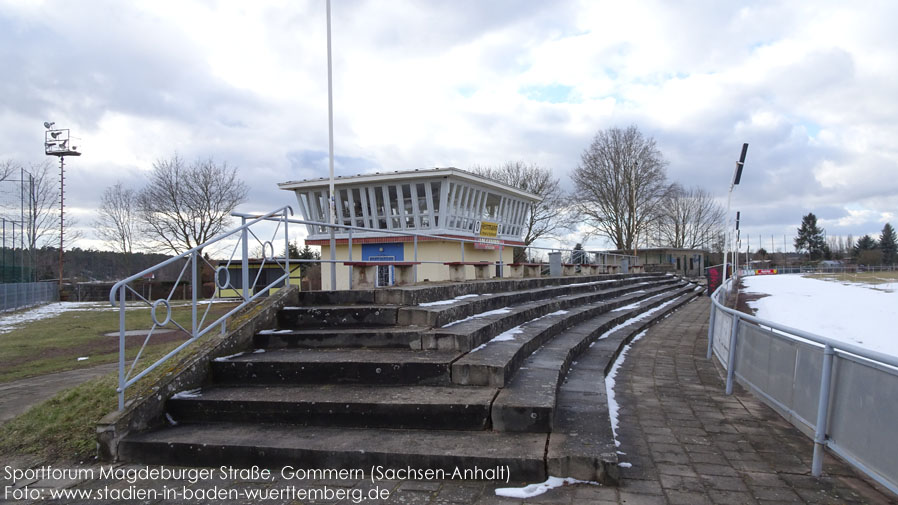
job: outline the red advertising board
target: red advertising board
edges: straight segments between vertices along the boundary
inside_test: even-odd
[[[755,271],[755,275],[773,275],[777,274],[777,269],[756,269]]]

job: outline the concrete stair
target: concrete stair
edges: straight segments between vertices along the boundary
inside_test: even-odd
[[[127,436],[119,446],[119,459],[144,463],[207,465],[290,465],[309,468],[367,468],[378,465],[395,468],[447,469],[504,468],[515,481],[542,481],[553,468],[578,478],[615,482],[616,453],[608,450],[610,427],[587,428],[577,423],[582,411],[601,409],[602,380],[592,376],[590,386],[580,379],[564,382],[575,372],[583,376],[588,370],[572,364],[591,352],[612,360],[610,333],[620,323],[642,317],[631,329],[648,324],[696,295],[695,286],[665,275],[608,275],[590,277],[498,280],[335,293],[329,305],[326,292],[302,293],[301,306],[284,308],[278,316],[278,328],[262,331],[254,338],[255,349],[212,361],[208,386],[198,393],[177,395],[167,402],[167,413],[177,424]],[[578,400],[584,393],[573,386],[601,388],[589,401]],[[627,337],[613,338],[619,348]],[[577,429],[585,433],[579,447]]]

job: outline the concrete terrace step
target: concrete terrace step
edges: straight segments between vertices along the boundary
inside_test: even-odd
[[[605,377],[622,348],[646,328],[667,317],[670,313],[695,299],[704,290],[697,288],[677,298],[674,302],[648,317],[615,331],[586,350],[577,359],[577,364],[572,367],[559,389],[556,405],[554,424],[547,448],[546,464],[550,475],[567,475],[582,479],[593,478],[602,482],[615,483],[618,479],[618,456],[612,430],[604,381],[596,379]]]
[[[428,329],[416,326],[388,326],[384,327],[356,328],[327,328],[294,330],[288,329],[278,330],[274,329],[261,331],[254,336],[254,344],[256,348],[272,349],[277,348],[330,348],[334,347],[399,348],[421,348],[421,334]]]
[[[661,280],[648,283],[638,283],[581,293],[561,296],[550,299],[541,299],[476,314],[432,330],[423,335],[422,341],[424,349],[456,349],[468,352],[498,335],[516,326],[553,312],[611,299],[635,292],[648,292],[653,289],[664,289],[681,281],[672,277],[666,277]]]
[[[410,324],[437,327],[480,313],[508,306],[512,306],[539,300],[580,293],[584,293],[624,286],[673,279],[669,276],[650,274],[652,275],[633,275],[624,277],[614,276],[602,276],[594,278],[579,279],[579,282],[571,282],[552,285],[543,285],[533,288],[514,290],[506,292],[500,291],[483,290],[473,293],[466,293],[455,297],[447,296],[436,301],[423,302],[413,306],[401,308],[398,315],[400,324]],[[514,282],[504,281],[509,286],[493,286],[496,287],[509,287]]]
[[[280,328],[287,329],[318,328],[331,328],[336,327],[347,328],[365,326],[392,326],[397,324],[398,306],[376,305],[351,305],[347,306],[319,306],[285,307],[278,312],[278,324]]]
[[[651,274],[624,274],[560,277],[522,278],[510,278],[475,280],[468,280],[462,283],[427,283],[397,287],[385,288],[378,288],[375,293],[375,301],[379,304],[392,304],[408,306],[449,299],[459,296],[472,294],[491,293],[497,294],[541,289],[559,286],[579,284],[597,281],[637,278],[663,277],[667,274],[649,273]]]
[[[694,286],[690,285],[655,295],[598,315],[566,330],[524,359],[517,373],[499,394],[493,404],[491,416],[494,428],[499,431],[551,432],[553,424],[557,390],[572,361],[598,338],[601,343],[607,338],[605,334],[616,326],[630,322],[634,326],[638,318],[649,319],[644,314],[651,310],[664,311],[658,307],[677,306],[679,298],[692,292]],[[507,346],[496,346],[500,357]],[[482,361],[489,362],[489,358],[497,359],[485,354]],[[485,350],[494,345],[490,343]]]
[[[250,352],[226,358],[218,358],[212,362],[212,374],[216,382],[251,384],[301,384],[352,383],[377,384],[449,384],[449,365],[462,353],[455,351],[415,351],[407,349],[377,349],[336,348],[332,349],[278,349],[262,352]]]
[[[217,467],[225,461],[236,467],[245,468],[255,464],[269,469],[290,465],[295,468],[326,469],[363,469],[367,475],[374,465],[397,469],[436,469],[451,472],[457,469],[503,469],[510,472],[510,481],[542,482],[546,478],[545,455],[547,434],[509,433],[466,431],[357,429],[320,427],[299,427],[287,425],[251,425],[229,423],[220,424],[183,425],[127,436],[119,446],[119,459],[147,464],[192,465]],[[485,480],[490,478],[473,476],[466,480]],[[504,473],[497,480],[506,478]]]
[[[497,336],[460,358],[452,364],[452,381],[457,384],[470,385],[489,385],[503,387],[507,384],[526,358],[540,347],[570,327],[584,322],[593,317],[653,296],[664,297],[672,297],[677,291],[673,290],[674,285],[665,285],[622,295],[611,299],[570,307],[525,322]]]
[[[282,385],[277,387],[255,386],[212,387],[193,395],[184,395],[170,400],[167,405],[168,412],[179,423],[217,422],[270,423],[368,428],[482,430],[489,429],[490,405],[498,392],[496,388],[417,386],[323,385]]]

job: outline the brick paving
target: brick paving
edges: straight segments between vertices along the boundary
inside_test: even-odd
[[[738,385],[733,396],[725,396],[721,371],[705,357],[709,300],[703,298],[691,303],[657,325],[634,344],[617,376],[616,392],[620,410],[621,461],[633,466],[621,469],[622,479],[619,487],[577,485],[560,488],[524,501],[495,496],[496,483],[429,481],[379,482],[379,486],[390,491],[388,499],[362,501],[368,504],[517,504],[521,503],[587,505],[711,504],[716,505],[745,504],[769,505],[790,503],[811,504],[898,503],[895,496],[871,483],[835,457],[827,457],[822,478],[811,478],[809,470],[813,444],[808,438]],[[276,490],[292,484],[306,489],[327,486],[347,493],[368,491],[375,485],[363,480],[285,482],[281,480],[258,482],[211,480],[185,486],[192,490],[257,488]],[[322,503],[360,503],[352,498],[314,501],[288,498],[260,501],[254,503],[287,504]],[[128,488],[128,482],[94,480],[72,485],[79,489]],[[123,501],[129,503],[252,503],[246,500],[154,500]],[[160,489],[168,484],[180,486],[185,483],[143,482],[137,487]],[[124,503],[120,500],[97,500],[83,503]],[[57,487],[54,483],[33,483],[32,487],[43,485]],[[0,474],[0,486],[9,485]]]

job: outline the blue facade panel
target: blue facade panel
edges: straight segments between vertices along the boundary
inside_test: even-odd
[[[362,261],[368,261],[373,256],[384,256],[391,257],[396,261],[404,261],[404,243],[383,243],[381,244],[362,244]]]

